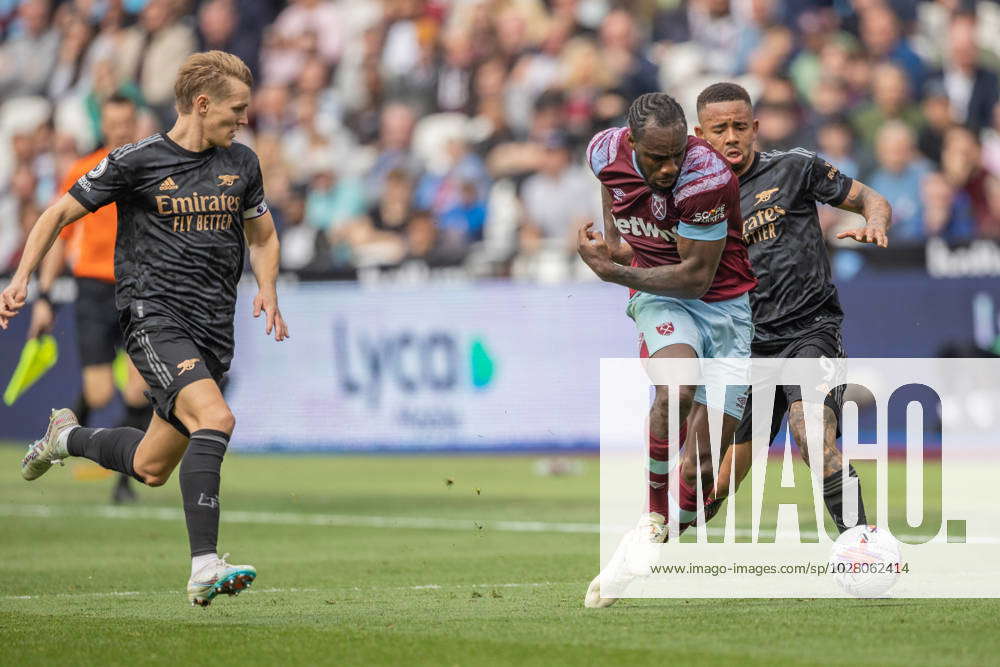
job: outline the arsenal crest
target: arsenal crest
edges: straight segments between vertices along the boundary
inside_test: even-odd
[[[664,197],[655,193],[652,195],[651,206],[651,212],[656,219],[662,221],[666,216],[666,201]]]

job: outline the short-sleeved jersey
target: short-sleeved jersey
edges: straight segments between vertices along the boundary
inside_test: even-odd
[[[817,202],[838,205],[848,196],[853,180],[812,152],[798,148],[787,151],[776,151],[757,154],[750,168],[739,178],[743,216],[743,234],[759,284],[750,296],[755,328],[754,345],[776,344],[793,339],[824,322],[841,326],[843,315],[836,288],[832,283],[829,259],[818,217]]]
[[[641,175],[629,139],[629,127],[602,130],[591,141],[587,150],[587,159],[591,169],[611,195],[614,223],[620,235],[634,249],[633,266],[650,267],[681,263],[677,247],[677,236],[700,240],[727,240],[711,288],[700,298],[708,303],[734,298],[751,290],[756,284],[742,238],[738,180],[725,160],[705,141],[689,136],[684,159],[676,182],[670,193],[660,194],[650,188]]]
[[[245,250],[244,221],[263,215],[267,211],[258,159],[251,149],[235,142],[228,148],[214,147],[201,152],[187,151],[162,132],[117,149],[78,180],[69,193],[91,212],[115,201],[118,207],[118,227],[115,253],[116,305],[123,314],[123,324],[150,318],[169,318],[187,331],[198,346],[228,367],[233,351],[233,323],[237,285],[242,273]]]
[[[107,282],[114,282],[114,258],[117,224],[117,209],[113,203],[85,216],[62,230],[59,237],[67,243],[67,255],[74,275],[79,278],[87,278],[101,280]],[[102,148],[76,161],[67,172],[63,180],[60,191],[67,192],[79,178],[83,176],[109,154],[109,149]]]

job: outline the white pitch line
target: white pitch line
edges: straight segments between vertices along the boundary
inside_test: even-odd
[[[526,582],[524,583],[433,584],[409,586],[379,587],[336,587],[328,589],[308,588],[285,588],[247,589],[245,594],[304,593],[324,592],[326,593],[378,591],[467,589],[528,588],[560,585],[564,583],[576,584],[579,582]],[[32,595],[15,595],[0,597],[0,600],[15,601],[37,600],[47,598],[89,598],[181,595],[177,589],[169,591],[150,591],[146,592],[132,591],[76,593],[56,593]]]
[[[487,529],[508,532],[600,533],[599,526],[595,524],[542,522],[538,521],[480,521],[472,519],[450,519],[419,517],[397,517],[358,515],[319,514],[280,512],[253,512],[228,510],[222,513],[222,521],[228,523],[385,528],[403,528],[466,531],[472,529]],[[11,504],[0,504],[0,515],[43,518],[84,515],[110,519],[182,521],[184,517],[182,509],[171,508],[98,506],[77,506],[73,507]]]
[[[224,523],[345,527],[415,529],[461,531],[490,529],[503,532],[600,534],[600,524],[529,521],[486,520],[362,515],[353,515],[277,512],[258,512],[227,510],[220,515]],[[0,504],[0,516],[43,518],[85,516],[121,520],[147,520],[184,521],[183,510],[176,508],[99,506],[95,505],[73,506],[55,506],[20,504]],[[1000,544],[999,537],[967,537],[965,544]],[[709,527],[709,534],[716,537],[724,534],[724,526],[717,524]],[[920,541],[922,536],[900,533],[899,538],[908,541]],[[814,539],[818,534],[814,531],[802,531],[799,536],[804,539]],[[741,537],[752,536],[751,529],[739,528],[734,532]],[[759,530],[758,538],[773,538],[774,531]],[[619,526],[616,532],[623,532],[632,526]],[[944,542],[939,537],[934,543]]]

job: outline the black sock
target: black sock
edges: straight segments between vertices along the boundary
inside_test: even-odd
[[[105,468],[131,476],[141,482],[145,481],[136,475],[133,468],[134,454],[144,434],[138,429],[123,427],[107,429],[80,427],[70,431],[67,441],[67,448],[70,455],[88,458]]]
[[[153,409],[150,404],[146,403],[138,406],[126,405],[126,413],[121,423],[122,426],[127,426],[144,431],[148,429],[152,417]]]
[[[220,470],[230,436],[224,432],[210,429],[201,429],[192,433],[187,450],[181,462],[179,479],[192,557],[216,552],[220,511],[219,506]]]
[[[78,398],[74,407],[73,411],[81,425],[85,426],[89,423],[89,419],[91,410],[90,406],[86,402],[82,393],[81,393]]]
[[[839,532],[844,532],[855,525],[866,525],[867,521],[862,499],[860,483],[858,476],[853,466],[849,466],[848,475],[849,473],[850,486],[856,489],[857,507],[857,521],[851,526],[847,526],[845,522],[843,503],[844,495],[842,485],[842,470],[834,473],[824,479],[824,499],[827,509]]]

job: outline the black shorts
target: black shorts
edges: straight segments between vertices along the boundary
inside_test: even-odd
[[[157,415],[172,425],[184,436],[189,437],[189,431],[174,415],[175,402],[180,391],[189,384],[204,379],[211,379],[221,386],[227,368],[220,364],[214,356],[200,349],[181,326],[168,318],[144,318],[126,329],[126,349],[131,359],[149,386],[149,391],[145,392]]]
[[[119,318],[115,303],[115,284],[91,278],[77,278],[76,283],[78,292],[74,310],[78,350],[81,366],[85,367],[112,363],[116,355],[116,349],[122,347],[123,339],[119,322]]]
[[[804,334],[786,346],[759,349],[755,346],[752,350],[752,356],[758,358],[846,358],[839,327],[825,327]],[[800,386],[796,385],[777,386],[775,393],[773,411],[771,421],[769,444],[773,442],[779,431],[785,414],[791,404],[802,399]],[[844,384],[834,384],[833,390],[827,393],[824,403],[833,410],[837,420],[837,436],[841,436],[841,419],[844,391]],[[753,432],[751,419],[752,411],[752,391],[746,404],[741,422],[737,428],[735,443],[751,442]]]

